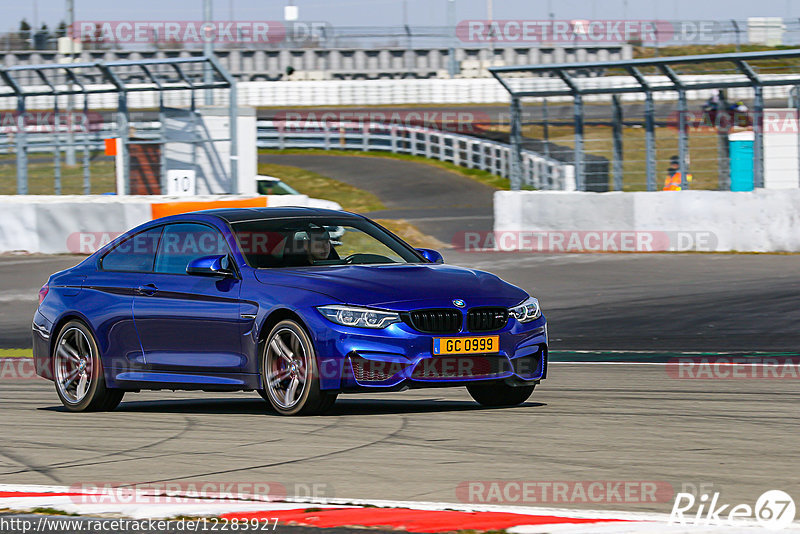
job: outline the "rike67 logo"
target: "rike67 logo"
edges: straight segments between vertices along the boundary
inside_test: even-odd
[[[790,525],[794,519],[796,511],[795,503],[790,495],[780,490],[770,490],[763,493],[756,501],[754,506],[744,503],[735,505],[723,503],[720,498],[720,493],[716,492],[711,495],[705,493],[697,497],[690,493],[677,493],[669,521],[670,524],[679,524],[683,526],[698,527],[717,526],[744,527],[752,524],[754,520],[761,526],[769,530],[776,531],[783,529]]]

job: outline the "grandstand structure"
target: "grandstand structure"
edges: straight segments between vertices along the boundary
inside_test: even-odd
[[[484,47],[390,47],[375,49],[354,47],[350,48],[216,48],[214,53],[219,63],[236,81],[299,81],[377,79],[479,78],[489,76],[488,68],[492,66],[507,66],[546,63],[587,63],[631,59],[632,47],[627,44],[613,44],[573,46],[544,46],[540,45],[498,46],[492,51]],[[82,50],[73,60],[82,63],[130,61],[146,61],[200,58],[205,54],[200,49],[149,49]],[[60,62],[63,56],[56,50],[0,50],[0,66],[8,67],[54,63]],[[597,69],[587,68],[585,75],[601,75]],[[450,63],[450,54],[455,56],[455,70]],[[293,74],[286,73],[289,66]]]

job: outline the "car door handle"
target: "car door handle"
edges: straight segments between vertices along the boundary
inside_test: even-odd
[[[146,296],[152,296],[158,292],[158,288],[153,284],[148,284],[140,286],[136,289],[136,294]]]

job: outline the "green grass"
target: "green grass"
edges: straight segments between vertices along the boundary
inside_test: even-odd
[[[690,45],[659,47],[657,57],[655,47],[634,46],[633,58],[677,57],[691,55],[698,55],[732,53],[737,53],[736,44],[723,44],[719,45]],[[758,72],[767,73],[795,73],[800,65],[800,58],[788,58],[776,60],[762,60],[749,62]],[[680,74],[713,74],[717,71],[725,71],[732,72],[735,68],[732,64],[719,62],[689,65],[679,65],[674,69]],[[796,49],[796,47],[787,45],[773,46],[742,44],[740,48],[740,53],[768,51],[776,51]],[[626,71],[610,71],[606,74],[614,74],[629,75]],[[645,69],[644,74],[650,74],[651,70]]]
[[[31,513],[40,515],[57,516],[70,516],[77,517],[81,514],[70,513],[57,509],[49,507],[37,507],[33,509],[32,508]]]
[[[275,164],[258,163],[258,173],[277,177],[299,192],[314,198],[320,198],[338,202],[345,211],[362,212],[377,211],[385,208],[382,202],[374,195],[345,183],[302,168]]]
[[[9,358],[28,357],[32,357],[32,349],[0,349],[0,358]]]
[[[290,149],[278,150],[260,149],[259,154],[297,154],[339,156],[374,157],[379,157],[420,163],[437,167],[456,173],[484,184],[495,189],[504,190],[509,190],[509,180],[486,171],[461,167],[450,162],[445,162],[420,156],[380,151],[338,150],[308,149]]]
[[[29,157],[28,170],[28,193],[34,195],[50,195],[54,194],[55,165],[51,154],[41,153],[30,153]],[[114,159],[101,156],[90,161],[90,173],[91,193],[97,194],[116,191]],[[83,194],[83,179],[82,151],[76,153],[78,164],[74,166],[68,166],[64,164],[62,155],[61,168],[61,174],[62,194]],[[17,193],[17,164],[1,164],[0,169],[0,195],[12,195]],[[2,160],[16,160],[14,155],[3,155]],[[48,161],[29,161],[45,159]]]

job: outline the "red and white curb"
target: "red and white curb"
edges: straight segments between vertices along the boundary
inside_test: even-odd
[[[506,530],[511,534],[526,534],[563,533],[567,534],[708,533],[745,533],[768,532],[758,524],[735,526],[671,525],[667,514],[490,505],[471,505],[429,502],[346,499],[329,499],[322,501],[288,498],[273,502],[255,495],[240,499],[205,494],[202,498],[179,492],[160,492],[138,489],[130,492],[129,497],[122,499],[118,491],[81,492],[69,487],[28,485],[0,485],[0,510],[23,512],[46,508],[84,516],[110,516],[134,519],[166,519],[176,517],[218,517],[224,520],[263,520],[273,523],[327,528],[334,527],[369,527],[420,533],[439,533],[463,530]],[[779,532],[800,534],[800,524],[794,523]]]

